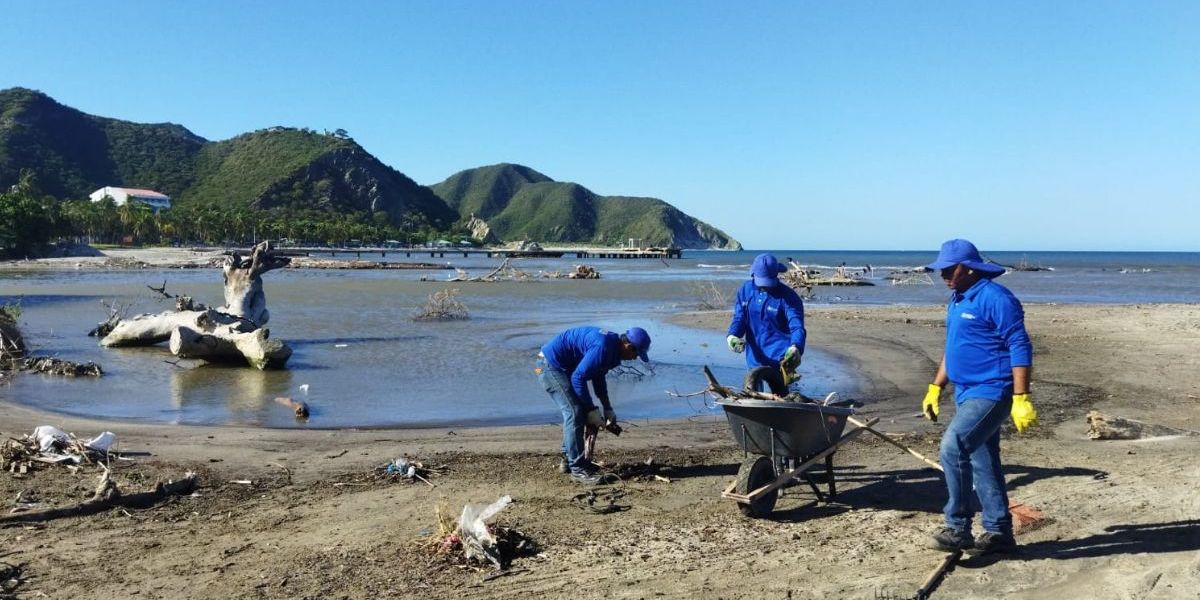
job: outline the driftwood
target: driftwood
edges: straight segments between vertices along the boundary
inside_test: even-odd
[[[166,283],[161,287],[150,289],[176,301],[176,310],[155,314],[144,314],[117,322],[99,343],[106,347],[151,345],[169,341],[171,350],[176,356],[222,362],[245,362],[259,369],[283,368],[292,352],[284,343],[270,338],[269,331],[263,327],[269,320],[261,277],[264,273],[287,265],[291,259],[273,255],[268,241],[254,247],[251,257],[243,259],[236,251],[225,257],[223,268],[225,305],[219,308],[204,307],[187,296],[165,293]]]
[[[1195,436],[1200,435],[1198,432],[1142,422],[1106,414],[1092,409],[1086,417],[1089,428],[1088,437],[1094,440],[1126,440],[1178,435]]]
[[[309,409],[306,403],[302,401],[297,401],[289,397],[277,397],[273,400],[277,403],[292,409],[295,415],[299,419],[307,419],[309,416]],[[342,454],[347,453],[344,450]]]
[[[130,508],[144,508],[152,506],[161,500],[170,496],[190,493],[197,483],[196,475],[189,472],[179,481],[158,482],[153,490],[129,495],[122,495],[115,483],[111,479],[111,471],[105,468],[92,498],[71,507],[51,509],[35,512],[25,512],[9,515],[0,516],[0,524],[8,522],[37,522],[77,516],[85,516],[98,513],[108,509],[117,507]]]

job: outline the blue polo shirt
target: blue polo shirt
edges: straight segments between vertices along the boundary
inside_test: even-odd
[[[795,345],[802,355],[805,349],[806,339],[803,302],[792,288],[781,282],[769,288],[758,288],[751,279],[745,282],[739,289],[734,303],[728,335],[746,338],[746,361],[749,368],[760,366],[779,367],[783,354],[790,345]]]
[[[586,383],[591,382],[597,397],[606,401],[608,397],[605,377],[608,371],[616,367],[621,363],[619,334],[595,327],[586,326],[569,329],[559,334],[540,349],[549,366],[569,373],[573,390],[586,409],[595,408]]]
[[[945,360],[948,378],[955,385],[957,405],[968,399],[999,400],[1013,391],[1012,368],[1032,366],[1032,345],[1025,329],[1023,309],[1019,300],[1006,288],[989,279],[981,279],[964,292],[953,292],[948,306]]]

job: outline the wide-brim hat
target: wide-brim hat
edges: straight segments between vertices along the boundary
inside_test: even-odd
[[[996,264],[984,261],[976,247],[969,241],[962,239],[953,239],[943,243],[935,261],[925,266],[926,271],[936,271],[962,264],[971,269],[979,271],[987,277],[994,277],[1004,273],[1006,268]]]
[[[651,342],[649,334],[643,329],[639,327],[633,327],[625,332],[626,339],[636,348],[639,358],[644,362],[648,362],[648,352]]]
[[[778,275],[783,272],[787,271],[787,267],[777,261],[776,257],[769,253],[765,253],[757,256],[754,260],[751,270],[751,274],[755,285],[761,287],[770,287],[779,282]]]

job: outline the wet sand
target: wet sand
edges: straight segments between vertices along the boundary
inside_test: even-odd
[[[938,474],[891,446],[864,437],[837,454],[839,498],[819,506],[803,487],[788,493],[770,520],[748,520],[719,495],[742,461],[722,418],[632,423],[621,437],[601,437],[598,456],[611,469],[631,474],[650,457],[670,482],[631,476],[621,483],[629,510],[602,516],[582,511],[569,500],[581,490],[555,471],[559,429],[553,426],[438,430],[307,431],[133,424],[60,417],[0,401],[0,436],[17,436],[47,422],[84,436],[112,429],[126,451],[151,453],[116,471],[115,480],[126,493],[145,491],[157,480],[195,469],[202,477],[197,496],[168,501],[154,508],[59,519],[37,529],[0,521],[0,562],[24,563],[28,580],[17,589],[18,597],[55,597],[232,598],[418,597],[422,598],[601,597],[847,598],[910,597],[942,555],[923,546],[939,525],[944,489]],[[1195,598],[1200,577],[1200,468],[1195,461],[1200,437],[1101,442],[1086,440],[1083,416],[1091,408],[1164,425],[1200,431],[1200,307],[1193,305],[1111,306],[1026,306],[1036,352],[1033,397],[1044,423],[1035,433],[1017,436],[1007,427],[1002,447],[1012,497],[1042,509],[1051,521],[1017,538],[1023,547],[1016,556],[965,560],[941,585],[934,598]],[[843,355],[871,382],[860,394],[863,410],[926,455],[934,456],[941,427],[913,416],[942,349],[941,307],[809,308],[810,343]],[[431,559],[422,536],[435,528],[435,508],[456,516],[464,502],[490,502],[505,493],[516,500],[497,520],[525,531],[545,548],[539,557],[516,561],[511,575],[485,582],[487,572],[448,567]],[[0,499],[37,497],[46,506],[67,506],[91,495],[96,472],[45,468],[18,479],[0,472]],[[447,466],[433,487],[369,478],[372,468],[400,455]],[[687,313],[677,322],[715,330],[725,327],[724,313]]]

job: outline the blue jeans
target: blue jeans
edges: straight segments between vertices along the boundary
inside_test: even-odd
[[[563,441],[562,450],[572,473],[584,471],[587,463],[583,456],[584,440],[584,427],[589,406],[585,406],[572,388],[569,373],[549,366],[544,358],[538,358],[535,371],[545,390],[559,406],[563,420]]]
[[[949,498],[944,509],[946,526],[959,531],[970,532],[974,511],[972,504],[972,488],[981,508],[983,529],[989,532],[1012,536],[1012,523],[1008,508],[1008,499],[1000,458],[1000,427],[1011,411],[1012,398],[1010,392],[998,401],[979,399],[967,399],[957,406],[956,413],[946,430],[941,442],[940,461],[944,469]]]

